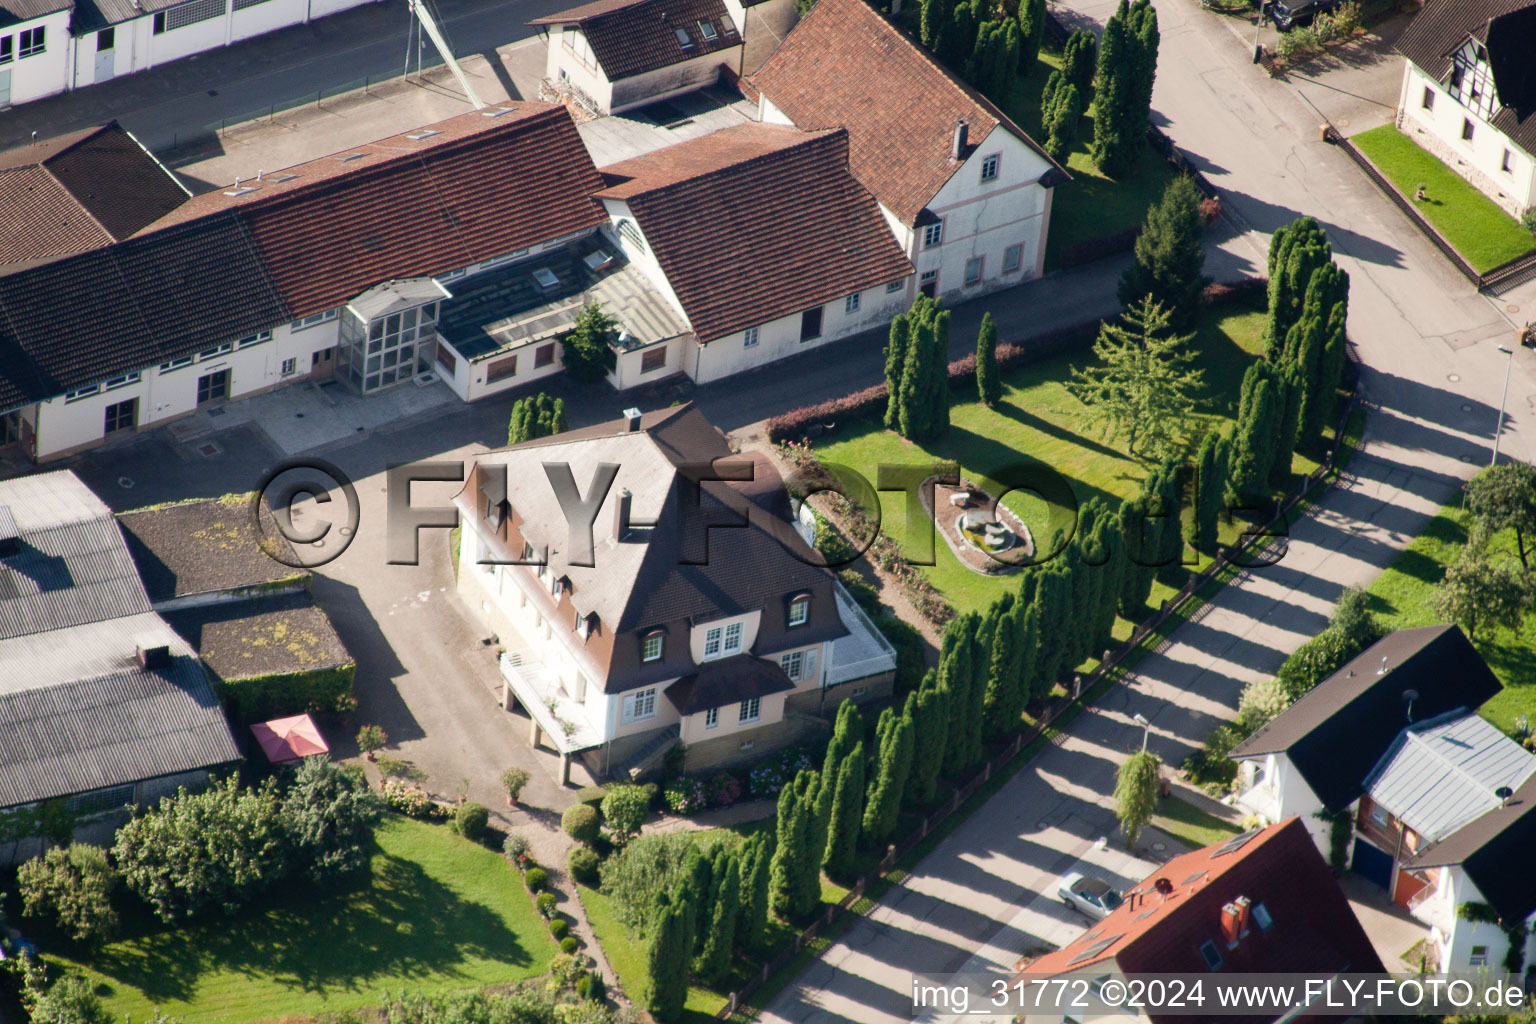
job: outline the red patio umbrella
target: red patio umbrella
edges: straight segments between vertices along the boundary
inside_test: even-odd
[[[311,755],[328,753],[329,749],[309,715],[304,714],[251,725],[251,730],[269,761],[274,765],[289,763]]]

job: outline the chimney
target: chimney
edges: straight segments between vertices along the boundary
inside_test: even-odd
[[[154,634],[142,634],[134,638],[136,648],[135,659],[137,666],[142,670],[147,671],[167,667],[171,661],[168,643],[161,636]]]
[[[1238,897],[1235,901],[1228,903],[1221,908],[1221,928],[1223,937],[1229,949],[1235,947],[1241,938],[1248,930],[1251,901],[1246,897]]]
[[[630,491],[626,488],[620,491],[616,502],[613,539],[616,543],[621,541],[630,533],[632,496]]]
[[[959,119],[954,126],[952,144],[952,161],[959,162],[962,158],[968,142],[968,126],[964,119]]]
[[[639,430],[641,419],[641,412],[638,408],[632,407],[624,410],[623,414],[625,421],[625,432],[635,432]]]

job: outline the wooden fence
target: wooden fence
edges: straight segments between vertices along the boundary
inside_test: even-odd
[[[1356,409],[1357,397],[1352,395],[1337,424],[1334,443],[1319,467],[1277,505],[1276,513],[1263,527],[1244,533],[1236,546],[1219,552],[1207,569],[1191,574],[1176,595],[1163,603],[1155,615],[1133,629],[1131,636],[1117,648],[1106,652],[1097,669],[1085,676],[1073,676],[1068,697],[1052,700],[1029,734],[1019,733],[965,783],[953,789],[947,802],[924,818],[917,830],[900,843],[892,845],[874,870],[858,879],[839,903],[829,905],[819,918],[798,934],[789,946],[767,962],[737,991],[730,994],[727,1004],[713,1017],[720,1022],[733,1016],[757,990],[779,971],[787,967],[814,939],[852,909],[867,891],[983,786],[1006,767],[1027,746],[1048,735],[1053,723],[1073,708],[1087,706],[1096,686],[1136,656],[1143,643],[1195,600],[1201,589],[1235,566],[1240,570],[1252,567],[1249,557],[1267,547],[1273,538],[1286,536],[1289,513],[1327,483],[1343,452],[1349,421]]]

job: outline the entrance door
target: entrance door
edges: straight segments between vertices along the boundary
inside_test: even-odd
[[[115,68],[115,30],[112,26],[97,32],[94,75],[93,82],[99,83],[109,80],[114,76]]]
[[[197,387],[197,405],[200,406],[227,398],[229,393],[230,373],[229,369],[199,377]]]
[[[11,90],[11,71],[7,69],[5,70],[0,70],[0,108],[8,106],[10,102]]]
[[[1390,889],[1392,879],[1393,859],[1391,855],[1379,849],[1362,839],[1356,838],[1352,866],[1353,870],[1362,877],[1384,889]]]

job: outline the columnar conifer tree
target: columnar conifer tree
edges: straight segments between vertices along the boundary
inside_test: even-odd
[[[915,695],[910,695],[901,715],[888,708],[882,714],[878,738],[879,744],[875,774],[870,786],[864,813],[863,833],[866,844],[875,845],[887,842],[894,832],[912,768],[915,739]]]
[[[949,721],[949,691],[939,684],[937,671],[929,670],[916,693],[909,695],[907,705],[914,727],[913,761],[909,784],[904,795],[908,804],[923,808],[932,803],[936,795],[938,780],[943,768],[948,739]]]
[[[989,311],[983,315],[978,335],[976,351],[976,375],[979,397],[982,403],[989,407],[995,406],[1002,396],[1002,385],[996,359],[997,331]]]
[[[689,969],[692,959],[694,909],[681,900],[672,901],[666,893],[660,895],[661,904],[647,949],[646,1003],[653,1017],[660,1021],[669,1022],[681,1019],[688,989]]]
[[[740,863],[735,851],[721,849],[713,862],[711,894],[707,907],[707,929],[695,967],[701,977],[711,984],[718,984],[729,972],[731,957],[735,945],[740,898]]]
[[[827,842],[823,864],[829,877],[843,881],[851,880],[856,863],[857,848],[863,820],[866,766],[865,747],[860,739],[851,749],[840,767],[835,782],[835,791],[831,808]]]

